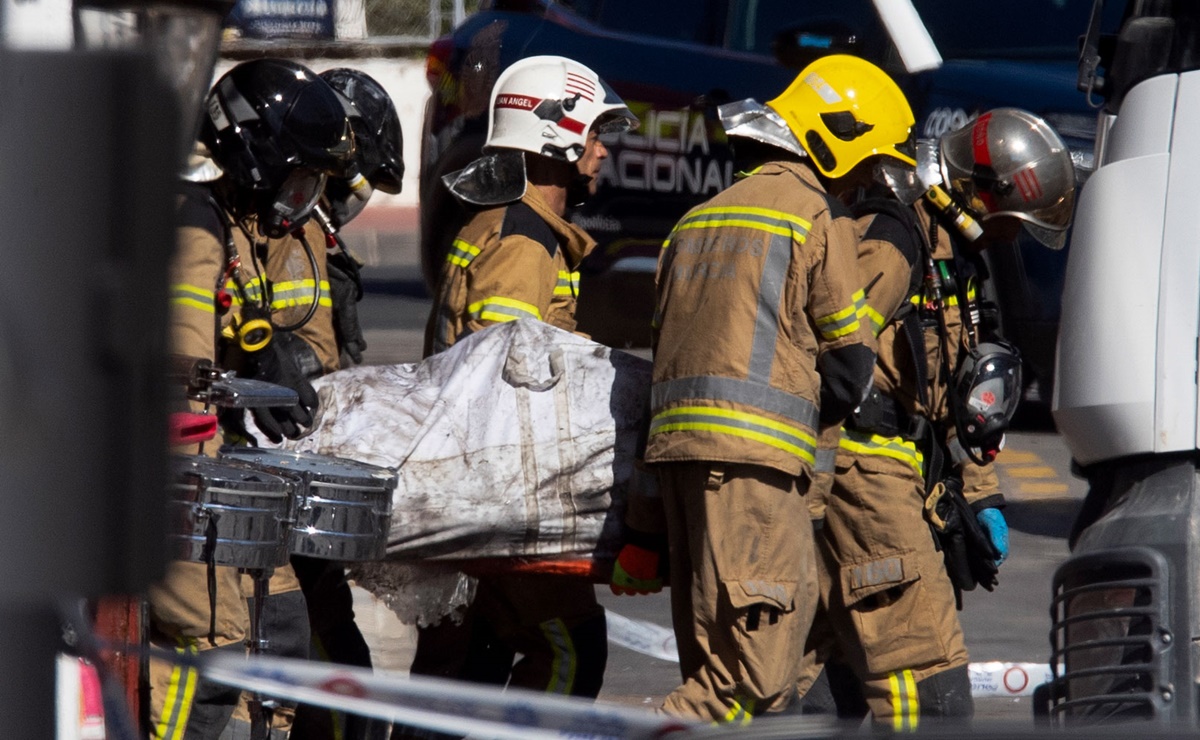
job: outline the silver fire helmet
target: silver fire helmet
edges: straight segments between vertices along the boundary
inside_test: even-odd
[[[1076,183],[1070,152],[1056,132],[1041,118],[1029,112],[1013,108],[1000,108],[981,114],[961,129],[944,134],[939,141],[939,162],[942,180],[960,202],[983,221],[1000,216],[1010,216],[1021,220],[1032,235],[1051,249],[1063,247],[1072,218]]]

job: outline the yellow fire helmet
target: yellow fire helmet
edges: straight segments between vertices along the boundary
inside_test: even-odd
[[[915,144],[912,132],[915,119],[907,100],[898,86],[882,69],[860,58],[847,55],[829,55],[808,64],[785,91],[767,104],[785,120],[821,173],[830,178],[841,178],[865,159],[874,155],[886,155],[915,168]]]

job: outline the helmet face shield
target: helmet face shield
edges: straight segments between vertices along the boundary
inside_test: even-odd
[[[350,117],[354,130],[356,148],[355,161],[358,170],[375,189],[394,194],[400,193],[404,171],[402,132],[397,112],[391,98],[380,84],[370,76],[358,70],[346,68],[337,68],[320,73],[320,77],[349,101],[356,114]]]
[[[874,165],[873,180],[888,187],[901,202],[910,205],[918,201],[925,193],[927,189],[918,177],[916,169],[891,158],[880,158]]]
[[[480,206],[490,206],[508,203],[518,200],[524,195],[527,186],[524,152],[511,150],[500,150],[477,158],[461,170],[443,176],[443,184],[457,197],[467,203]]]
[[[324,191],[323,197],[326,202],[329,217],[336,229],[340,229],[359,215],[366,206],[373,191],[372,184],[365,178],[360,176],[352,179],[342,178],[328,178]]]

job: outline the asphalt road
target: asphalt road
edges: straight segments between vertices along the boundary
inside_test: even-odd
[[[972,661],[1047,662],[1048,652],[1050,585],[1053,571],[1067,555],[1066,536],[1087,488],[1083,482],[1070,476],[1067,447],[1044,419],[1033,413],[1022,430],[1012,434],[996,465],[1008,503],[1006,513],[1011,529],[1011,555],[1000,572],[1000,584],[993,593],[979,591],[966,594],[961,617]],[[370,262],[363,272],[367,294],[358,306],[367,342],[366,363],[414,362],[420,359],[422,335],[430,304],[419,270],[413,235],[350,234],[347,241]],[[654,708],[679,681],[677,666],[612,645],[602,699]],[[404,671],[411,657],[412,633],[365,593],[358,592],[359,621],[371,642],[379,667]],[[665,594],[643,597],[616,597],[599,587],[600,600],[607,607],[627,617],[669,626],[669,603]],[[1028,698],[993,698],[977,700],[977,717],[1024,724],[1033,722]]]

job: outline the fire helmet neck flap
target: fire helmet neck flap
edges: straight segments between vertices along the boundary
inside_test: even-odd
[[[517,200],[525,193],[526,181],[523,152],[574,164],[582,157],[586,149],[589,132],[594,131],[599,135],[614,134],[634,129],[640,124],[622,99],[591,69],[575,61],[559,56],[536,56],[517,61],[502,72],[493,87],[489,109],[489,123],[484,155],[462,170],[446,175],[442,182],[461,199],[476,205],[496,205]]]
[[[751,98],[724,104],[717,108],[718,117],[727,136],[746,138],[778,148],[800,157],[808,157],[806,152],[787,123],[779,114],[769,107]]]
[[[937,172],[954,197],[982,221],[1002,216],[1018,218],[1034,238],[1050,248],[1059,249],[1065,244],[1066,232],[1072,221],[1076,185],[1075,172],[1068,148],[1049,124],[1034,114],[1016,108],[1000,108],[982,114],[960,129],[946,133],[940,138],[937,149]],[[932,165],[924,165],[921,172],[932,170]]]
[[[882,69],[862,59],[847,55],[830,55],[816,60],[803,70],[783,93],[765,104],[785,122],[797,141],[823,175],[830,178],[841,178],[870,156],[880,155],[894,159],[906,166],[915,166],[913,128],[915,120],[907,100],[898,86]]]
[[[307,220],[324,187],[327,175],[346,176],[354,164],[355,142],[351,120],[360,116],[350,103],[306,67],[286,60],[263,59],[240,63],[219,79],[208,95],[200,139],[222,170],[235,195],[227,204],[238,218],[255,215],[261,232],[274,239],[296,229]]]
[[[327,202],[329,214],[335,228],[340,228],[357,216],[366,205],[374,189],[393,194],[401,192],[404,169],[401,125],[393,101],[381,85],[370,76],[358,70],[346,68],[336,68],[321,73],[320,77],[349,102],[359,115],[351,119],[356,147],[353,171],[348,177],[330,177],[325,188],[324,197]]]

